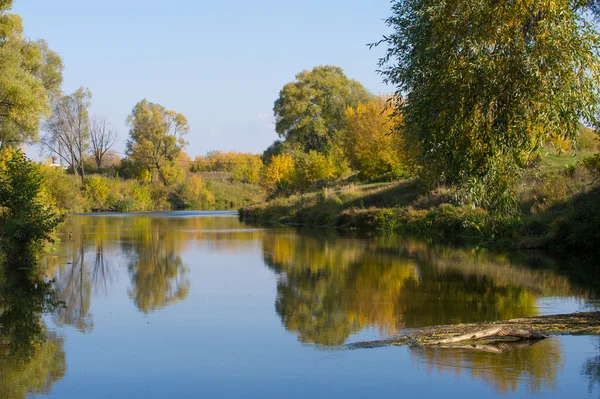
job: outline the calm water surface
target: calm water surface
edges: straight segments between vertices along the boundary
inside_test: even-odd
[[[264,398],[489,397],[520,397],[595,398],[600,396],[600,339],[593,337],[552,338],[525,348],[500,354],[462,349],[390,347],[348,350],[349,343],[385,338],[411,327],[492,320],[593,309],[600,294],[599,269],[589,260],[553,260],[540,255],[493,254],[481,249],[451,247],[395,237],[364,238],[341,236],[330,230],[263,229],[245,225],[230,213],[173,213],[73,216],[66,221],[56,253],[44,259],[44,281],[26,283],[5,277],[0,284],[0,398],[50,397],[59,398]]]

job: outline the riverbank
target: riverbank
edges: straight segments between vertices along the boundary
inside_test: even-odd
[[[86,176],[83,186],[79,177],[51,168],[42,169],[46,180],[46,189],[51,200],[61,212],[70,214],[100,211],[115,211],[119,212],[181,210],[233,210],[265,200],[264,190],[259,185],[235,181],[226,173],[191,173],[172,184],[167,185],[155,182],[146,182],[135,179],[127,179],[116,176],[93,174]]]
[[[349,185],[281,198],[243,208],[239,211],[242,218],[262,223],[276,223],[334,227],[340,229],[389,232],[444,238],[462,237],[476,239],[485,244],[515,248],[540,249],[555,251],[595,250],[600,247],[600,189],[593,174],[570,155],[550,157],[540,166],[526,171],[517,193],[522,213],[522,218],[502,218],[476,206],[460,204],[452,190],[442,188],[423,194],[418,179],[373,185]]]

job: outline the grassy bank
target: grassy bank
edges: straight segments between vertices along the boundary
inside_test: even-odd
[[[391,231],[406,234],[434,236],[442,238],[467,237],[477,239],[490,245],[557,250],[592,250],[600,248],[600,189],[595,183],[595,175],[580,161],[589,154],[564,154],[547,157],[534,167],[527,169],[518,192],[522,215],[520,219],[498,217],[481,208],[466,204],[460,204],[452,190],[442,188],[425,193],[420,189],[419,179],[373,185],[356,185],[352,184],[279,199],[246,207],[239,212],[244,219],[270,223],[296,224],[376,231]]]

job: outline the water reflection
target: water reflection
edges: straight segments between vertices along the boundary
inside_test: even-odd
[[[279,275],[277,290],[276,310],[288,330],[296,332],[302,342],[329,346],[343,344],[350,335],[368,327],[378,329],[382,335],[394,333],[403,328],[456,323],[500,320],[536,315],[540,312],[535,302],[541,297],[587,296],[587,291],[573,287],[568,278],[557,274],[546,268],[530,268],[503,255],[480,250],[429,245],[422,242],[394,237],[383,237],[366,240],[339,237],[326,232],[297,233],[292,231],[267,234],[263,237],[264,260],[267,265]]]
[[[48,330],[42,318],[42,314],[51,312],[62,305],[57,299],[51,282],[43,281],[32,267],[32,263],[22,264],[7,263],[0,266],[0,398],[23,398],[36,394],[49,393],[53,384],[64,376],[66,371],[66,364],[62,338]]]
[[[279,339],[280,351],[273,351],[271,361],[281,365],[280,356],[298,359],[298,370],[308,348],[289,342],[278,321],[303,343],[333,348],[348,342],[388,336],[410,327],[504,319],[541,314],[540,298],[570,298],[571,302],[598,298],[600,293],[597,268],[536,255],[500,254],[478,249],[438,245],[396,237],[361,238],[341,235],[329,230],[259,229],[242,224],[235,218],[171,217],[167,214],[72,216],[66,221],[57,253],[44,259],[46,282],[33,273],[0,275],[0,397],[19,398],[48,391],[67,372],[62,339],[46,327],[42,314],[50,311],[55,326],[74,326],[64,334],[90,334],[73,345],[95,344],[111,330],[129,344],[112,348],[124,352],[123,362],[142,357],[154,367],[146,370],[166,370],[162,363],[170,361],[163,351],[176,354],[182,348],[172,341],[172,326],[202,326],[211,350],[201,343],[189,357],[201,372],[219,373],[212,362],[221,359],[224,351],[237,359],[230,364],[245,366],[229,335],[231,330],[246,327],[248,341],[271,334]],[[524,387],[534,394],[553,387],[566,358],[558,340],[549,340],[529,347],[512,350],[482,347],[478,350],[410,349],[413,361],[424,366],[429,373],[467,375],[485,382],[499,393],[509,393]],[[580,369],[594,391],[599,388],[600,356],[591,357]],[[149,331],[134,348],[129,348],[130,336],[141,336],[122,326],[124,322]],[[180,342],[198,342],[198,331],[188,327]],[[335,353],[338,357],[354,356],[355,350]],[[171,304],[171,311],[165,319],[159,311]],[[114,307],[123,303],[134,304],[113,313]],[[178,365],[183,356],[173,356],[171,366]],[[145,313],[158,312],[148,324]],[[198,261],[216,263],[199,269]],[[584,359],[580,359],[573,368],[577,374]],[[155,342],[164,342],[169,348],[159,349]],[[99,301],[102,296],[111,296],[111,300]],[[276,283],[276,297],[270,293]]]
[[[129,261],[128,269],[130,273],[132,286],[129,293],[135,304],[142,312],[147,313],[152,310],[158,309],[186,298],[190,287],[187,271],[179,254],[183,240],[174,240],[170,233],[167,219],[153,220],[142,234],[136,235],[131,239],[123,241],[123,247],[127,250]]]
[[[419,364],[424,364],[429,375],[452,373],[459,379],[465,375],[482,380],[499,394],[505,394],[509,392],[516,392],[522,385],[530,393],[538,394],[544,389],[554,390],[558,373],[562,368],[564,364],[562,349],[558,341],[553,339],[549,339],[526,347],[519,346],[512,348],[508,348],[500,353],[477,349],[438,348],[430,347],[411,348],[412,359]]]
[[[584,363],[581,368],[581,374],[587,379],[588,383],[588,391],[590,392],[597,391],[600,387],[600,354],[594,356],[587,359]],[[600,341],[597,345],[597,350],[600,351]]]

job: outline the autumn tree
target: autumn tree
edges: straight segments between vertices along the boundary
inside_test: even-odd
[[[90,151],[96,163],[98,169],[102,169],[105,156],[114,146],[118,138],[117,132],[111,125],[106,117],[102,116],[95,116],[90,119],[89,129],[90,139]]]
[[[306,152],[310,150],[316,150],[320,152],[326,152],[335,141],[335,135],[344,127],[344,115],[346,108],[369,100],[372,96],[358,81],[348,78],[340,67],[326,65],[314,67],[312,71],[305,70],[296,75],[296,80],[286,84],[280,92],[279,97],[274,104],[274,112],[276,120],[276,131],[281,138],[289,142],[295,142],[301,144]]]
[[[395,178],[400,177],[409,171],[409,165],[411,161],[407,144],[401,129],[396,128],[400,125],[401,120],[400,116],[394,114],[393,102],[388,103],[386,97],[379,97],[373,101],[348,108],[345,115],[345,126],[343,138],[344,151],[353,169],[359,172],[361,176],[369,179],[388,174]]]
[[[85,177],[85,173],[84,158],[87,156],[90,145],[90,130],[88,109],[90,105],[91,93],[89,89],[83,87],[69,95],[65,95],[57,96],[54,100],[52,116],[45,122],[45,129],[47,133],[41,140],[42,148],[48,153],[57,155],[61,158],[70,166],[74,173],[80,175],[83,184]]]
[[[188,122],[184,115],[167,109],[158,104],[152,103],[144,99],[136,104],[131,114],[127,119],[127,123],[130,129],[130,137],[127,143],[127,154],[133,164],[151,172],[153,179],[159,178],[166,185],[168,180],[165,170],[172,166],[183,149],[187,144],[183,137],[189,130]]]
[[[278,191],[281,192],[288,190],[293,185],[295,176],[295,168],[294,161],[291,155],[287,154],[280,154],[272,157],[270,164],[264,168],[264,176],[262,180],[262,184],[271,194]]]
[[[586,16],[586,10],[596,11],[597,1],[565,0],[538,1],[528,0],[514,2],[485,0],[446,1],[431,0],[393,0],[392,15],[386,23],[394,31],[379,42],[387,46],[387,53],[379,63],[385,82],[397,86],[397,96],[405,96],[405,101],[397,102],[397,110],[404,118],[403,128],[408,139],[418,144],[425,174],[430,182],[441,182],[462,187],[467,197],[488,208],[510,215],[517,209],[513,187],[527,158],[553,133],[572,139],[577,135],[580,121],[596,124],[599,97],[600,64],[598,60],[600,37],[595,27]]]
[[[59,56],[48,48],[48,44],[44,40],[32,41],[24,36],[22,21],[19,15],[8,13],[12,5],[12,0],[1,0],[0,5],[0,147],[8,144],[14,145],[26,142],[33,142],[37,140],[40,120],[51,112],[50,98],[53,94],[57,93],[62,82],[62,62]]]

